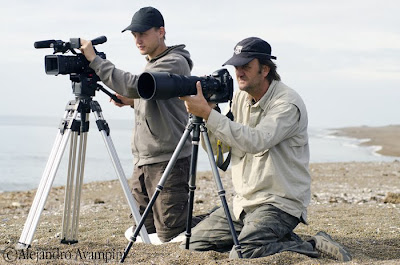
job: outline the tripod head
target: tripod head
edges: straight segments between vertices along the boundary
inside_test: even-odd
[[[70,74],[70,79],[72,83],[72,87],[73,93],[74,93],[76,98],[83,99],[91,98],[91,97],[95,96],[95,91],[100,89],[101,85],[96,82],[100,81],[99,77],[95,74],[87,73],[82,73],[80,74]]]
[[[204,124],[204,121],[202,117],[199,117],[192,114],[189,114],[189,118],[191,123],[196,124]]]

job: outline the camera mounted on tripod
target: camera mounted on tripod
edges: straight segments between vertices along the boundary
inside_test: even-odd
[[[180,97],[190,95],[196,95],[197,93],[196,82],[200,81],[204,97],[208,102],[221,103],[231,101],[233,96],[233,81],[227,69],[221,69],[212,73],[211,75],[203,77],[178,75],[165,72],[145,72],[140,75],[138,79],[138,93],[140,97],[147,100],[160,99],[167,99],[175,97]]]
[[[81,47],[80,38],[70,38],[70,42],[65,42],[61,40],[50,40],[38,41],[33,44],[36,49],[47,48],[53,48],[55,52],[51,55],[45,55],[45,72],[49,75],[65,75],[69,74],[72,85],[73,93],[80,98],[86,98],[95,96],[95,91],[103,87],[96,83],[100,81],[99,77],[95,74],[94,70],[89,67],[89,62],[82,53],[76,53],[75,49],[79,49]],[[108,40],[105,36],[101,36],[92,40],[92,45],[102,44]],[[106,55],[102,52],[98,52],[95,48],[95,54],[106,60]],[[74,55],[56,55],[56,53],[66,53],[70,52]]]

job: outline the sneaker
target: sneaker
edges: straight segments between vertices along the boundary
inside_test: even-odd
[[[151,233],[153,234],[148,234],[150,241],[150,243],[154,245],[158,245],[162,244],[162,242],[158,237],[156,233]],[[131,226],[126,230],[124,234],[127,240],[130,241],[134,233],[134,231],[136,228],[135,226]],[[143,242],[140,235],[138,235],[135,242]]]
[[[150,233],[152,234],[148,234],[150,241],[151,244],[155,245],[159,245],[164,244],[158,236],[157,233]],[[135,227],[136,226],[131,226],[126,230],[124,234],[127,240],[130,241],[134,233]],[[176,237],[165,243],[174,243],[178,242],[178,243],[182,242],[185,238],[185,236],[184,232],[180,234],[176,236]],[[140,236],[138,234],[136,241],[134,242],[143,242]]]
[[[334,258],[340,261],[350,261],[352,258],[349,252],[339,243],[333,240],[330,235],[322,231],[320,231],[312,238],[315,242],[317,250]]]

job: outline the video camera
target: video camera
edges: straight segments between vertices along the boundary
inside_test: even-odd
[[[38,41],[33,44],[36,49],[47,48],[53,48],[54,52],[53,55],[45,55],[45,72],[49,75],[57,75],[59,74],[64,75],[69,74],[72,82],[72,88],[75,95],[79,97],[90,97],[95,95],[95,91],[102,87],[96,82],[100,81],[99,77],[95,74],[94,70],[89,67],[89,62],[82,53],[76,53],[74,49],[78,49],[81,47],[80,38],[71,38],[69,42],[65,42],[61,40],[50,40]],[[106,36],[101,36],[91,41],[93,45],[101,44],[107,41]],[[106,56],[103,52],[97,52],[95,48],[96,54],[105,60]],[[65,53],[69,51],[75,55],[54,55],[57,53]]]
[[[203,94],[207,101],[211,102],[220,103],[227,102],[233,99],[233,80],[229,73],[226,69],[220,69],[205,77],[177,75],[164,72],[145,72],[140,75],[138,79],[138,93],[140,97],[147,100],[158,99],[167,99],[171,98],[197,94],[197,90],[196,85],[197,81],[201,81],[202,90]]]

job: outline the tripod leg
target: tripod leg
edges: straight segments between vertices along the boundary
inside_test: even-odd
[[[73,120],[71,127],[73,134],[71,141],[68,169],[67,183],[65,191],[65,195],[64,210],[62,224],[62,236],[61,243],[68,244],[73,244],[78,242],[77,238],[79,223],[80,199],[84,173],[84,169],[86,153],[87,135],[89,128],[89,121],[88,121],[90,110],[88,103],[85,101],[79,101],[78,110],[80,114],[80,120]],[[78,157],[77,154],[77,148],[78,150]]]
[[[141,217],[136,203],[131,192],[130,191],[128,182],[125,175],[121,164],[116,151],[110,135],[109,136],[110,131],[107,123],[104,119],[101,112],[101,107],[96,101],[92,101],[91,107],[95,116],[98,128],[101,133],[106,146],[115,169],[120,181],[122,188],[131,210],[134,219],[137,224]],[[144,243],[151,243],[146,229],[143,227],[140,232],[142,239]]]
[[[237,253],[239,258],[242,258],[241,248],[236,231],[234,227],[231,215],[228,206],[226,199],[225,193],[216,164],[214,158],[214,156],[209,138],[205,126],[202,126],[202,130],[201,131],[206,147],[209,160],[216,185],[217,185],[218,193],[220,197],[223,208],[228,221],[229,226],[233,239],[234,243],[234,247]]]
[[[195,124],[194,127],[192,135],[192,154],[190,166],[189,192],[188,212],[186,226],[186,230],[185,237],[186,235],[185,248],[189,249],[190,240],[191,234],[192,216],[193,218],[194,195],[196,187],[196,174],[197,166],[198,152],[200,137],[200,128],[198,124]]]
[[[62,243],[67,238],[71,238],[71,233],[70,229],[71,223],[71,217],[70,219],[72,208],[72,204],[71,206],[72,200],[73,186],[75,174],[75,170],[76,154],[77,143],[78,133],[74,132],[71,137],[70,144],[70,149],[67,178],[67,182],[65,190],[64,209],[62,223]]]
[[[65,200],[62,227],[62,238],[61,243],[66,244],[72,244],[77,243],[79,223],[80,204],[81,192],[83,181],[86,152],[87,138],[87,132],[80,133],[75,131],[71,140],[71,144],[68,170],[67,183],[65,193]],[[77,157],[77,149],[79,146],[78,153]]]
[[[29,247],[31,243],[39,221],[42,212],[57,171],[71,132],[69,128],[65,130],[65,126],[69,126],[72,124],[64,121],[71,119],[75,119],[77,115],[77,112],[75,108],[67,109],[63,118],[63,122],[60,126],[60,130],[57,135],[48,160],[42,176],[35,196],[17,246],[18,249],[24,249]],[[69,116],[70,111],[74,110],[73,114]]]
[[[134,198],[130,190],[128,182],[125,175],[117,153],[114,145],[110,135],[110,130],[107,123],[104,119],[102,114],[100,105],[96,101],[92,101],[91,106],[93,112],[95,116],[96,121],[98,128],[101,133],[107,149],[119,179],[125,196],[127,200],[130,207],[131,212],[136,224],[138,224],[141,217],[138,207]],[[144,226],[140,231],[141,237],[144,243],[151,243],[147,231]]]
[[[186,141],[188,138],[193,127],[194,126],[190,123],[185,130],[169,162],[168,163],[164,172],[160,179],[155,192],[152,197],[143,214],[136,228],[130,241],[124,251],[124,253],[119,263],[123,263],[129,252],[133,244],[136,240],[138,234],[153,206],[159,194],[162,190],[166,181],[178,158],[180,153],[184,146]]]
[[[76,241],[77,243],[77,237],[79,225],[80,202],[82,186],[83,182],[86,153],[87,139],[87,132],[85,132],[81,134],[81,135],[78,161],[76,179],[75,192],[74,207],[72,229],[72,233],[73,237]]]

